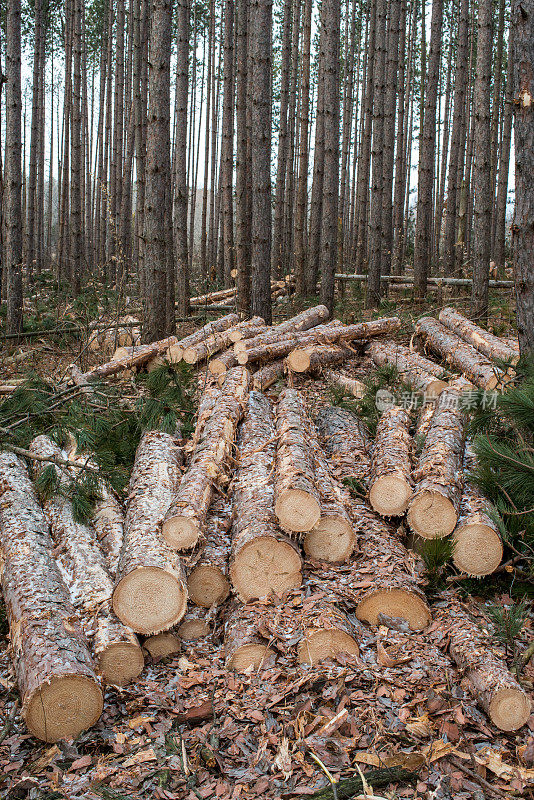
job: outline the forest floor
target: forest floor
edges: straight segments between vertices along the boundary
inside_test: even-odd
[[[328,771],[334,780],[376,768],[403,768],[403,780],[382,788],[374,787],[375,797],[445,799],[534,797],[534,714],[519,732],[507,734],[495,728],[477,706],[443,647],[443,636],[433,624],[422,634],[381,627],[359,643],[360,654],[313,666],[300,665],[274,640],[271,645],[277,652],[277,665],[244,675],[227,671],[224,666],[221,623],[207,639],[184,645],[181,653],[157,663],[148,663],[140,679],[124,688],[106,688],[104,713],[98,723],[72,743],[43,744],[27,734],[17,709],[18,696],[9,661],[6,623],[0,607],[0,715],[5,724],[0,729],[0,798],[8,800],[65,798],[80,800],[162,799],[296,797],[310,795],[329,784]],[[59,341],[45,335],[16,348],[20,356],[4,358],[0,377],[4,381],[34,372],[45,378],[59,378],[84,349],[79,340],[66,338]],[[475,615],[488,599],[503,605],[509,603],[513,576],[506,573],[480,581],[444,582],[428,596],[431,606],[444,601],[444,591],[455,591]],[[372,316],[398,313],[405,323],[400,339],[409,340],[413,320],[452,300],[432,297],[427,304],[415,306],[403,290]],[[509,330],[513,311],[507,295],[492,298],[493,331],[502,335]],[[332,399],[325,381],[298,377],[294,384],[305,391],[312,405]],[[361,310],[361,300],[348,294],[340,302],[336,314],[348,323],[371,316]],[[534,637],[534,615],[529,615],[514,645],[520,653]],[[342,368],[345,374],[362,379],[370,372],[370,363],[364,359]],[[522,674],[523,687],[533,692],[534,666],[527,665]],[[287,317],[301,309],[290,303],[276,307],[276,313]],[[82,353],[83,367],[106,359],[100,354]],[[456,307],[467,309],[468,299],[455,298]],[[201,323],[183,325],[184,335]],[[131,392],[131,382],[124,381],[125,392]],[[372,781],[366,795],[372,798]]]

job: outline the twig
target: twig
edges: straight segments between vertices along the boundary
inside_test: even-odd
[[[500,798],[504,798],[504,795],[496,789],[490,783],[467,767],[462,762],[452,756],[450,760],[452,764],[463,772],[488,791]]]
[[[317,755],[310,751],[310,756],[320,767],[326,775],[331,785],[334,800],[338,800],[336,782],[328,769],[325,765]]]
[[[18,455],[41,462],[47,462],[52,463],[58,466],[63,466],[72,468],[73,463],[60,457],[45,456],[36,454],[24,448],[19,447],[8,442],[4,442],[2,445]],[[85,470],[96,473],[98,474],[99,470],[87,464],[78,466],[80,470]],[[0,434],[7,434],[10,432],[3,428],[0,428]]]

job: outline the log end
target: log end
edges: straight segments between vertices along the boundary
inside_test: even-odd
[[[225,601],[229,594],[230,590],[230,584],[220,569],[207,565],[201,565],[194,568],[189,575],[187,585],[190,600],[195,604],[202,607],[209,608],[215,605],[219,605]]]
[[[236,354],[236,355],[241,352],[245,352],[247,348],[247,345],[245,341],[241,340],[238,340],[240,341],[234,343],[233,350],[234,354]]]
[[[117,617],[136,632],[148,635],[166,630],[181,620],[185,613],[187,601],[187,591],[183,581],[165,570],[155,567],[141,567],[131,571],[120,580],[113,593],[113,610]]]
[[[186,618],[178,628],[178,633],[181,639],[187,641],[194,641],[209,635],[211,632],[211,627],[206,621],[196,618]]]
[[[275,513],[282,527],[287,530],[297,532],[309,532],[319,521],[321,512],[319,503],[311,494],[301,489],[288,489],[279,495],[275,504]]]
[[[405,479],[397,475],[387,475],[376,478],[370,490],[369,497],[370,503],[375,512],[383,516],[401,516],[406,510],[413,493],[412,487]]]
[[[299,373],[305,372],[310,368],[311,358],[309,349],[305,348],[295,348],[287,357],[287,363],[290,370]]]
[[[144,660],[141,647],[132,643],[123,642],[119,642],[109,645],[101,654],[98,661],[98,670],[105,683],[120,686],[125,686],[140,675],[144,666]]]
[[[250,668],[257,670],[265,666],[267,661],[274,656],[274,652],[265,645],[261,644],[248,643],[238,648],[227,662],[227,668],[240,672],[244,672]]]
[[[442,538],[452,533],[456,525],[457,519],[457,513],[451,501],[438,492],[425,490],[415,495],[408,510],[407,519],[410,528],[417,534],[427,539]]]
[[[501,540],[497,532],[489,526],[481,523],[471,523],[458,528],[454,535],[453,562],[460,571],[472,576],[483,576],[493,573],[498,567],[501,562],[503,554],[503,548]]]
[[[179,344],[175,344],[170,346],[167,352],[167,358],[169,362],[174,364],[182,361],[184,350]]]
[[[331,563],[342,563],[348,560],[354,549],[356,538],[352,527],[345,517],[337,515],[323,516],[313,529],[306,534],[303,544],[305,553],[311,558],[317,561],[323,561]]]
[[[147,638],[143,644],[143,647],[154,660],[168,657],[180,652],[181,646],[180,638],[173,633],[165,632]]]
[[[290,589],[299,587],[302,581],[301,568],[301,557],[289,541],[284,541],[268,536],[259,536],[243,546],[235,557],[230,569],[230,573],[232,584],[240,598],[243,602],[268,596],[272,591],[279,595]]]
[[[248,362],[248,353],[245,351],[241,351],[236,354],[236,359],[239,365],[246,365]]]
[[[304,663],[312,665],[323,660],[335,658],[338,654],[343,652],[352,655],[359,655],[359,649],[355,640],[351,635],[341,630],[331,628],[322,630],[314,629],[307,631],[298,646],[297,651],[299,663]]]
[[[208,368],[209,372],[213,375],[218,376],[224,375],[226,373],[227,369],[226,365],[222,361],[220,358],[213,358],[209,361]]]
[[[103,711],[103,698],[101,689],[94,680],[78,675],[69,675],[51,679],[37,688],[26,702],[23,714],[28,730],[36,737],[47,742],[53,742],[66,738],[73,738],[96,723]]]
[[[201,533],[196,523],[188,517],[177,514],[169,517],[164,520],[162,528],[162,533],[164,538],[170,547],[179,551],[192,548],[196,545]]]
[[[231,342],[236,343],[244,338],[243,337],[243,331],[240,329],[235,329],[237,330],[230,331],[228,335],[229,338]]]
[[[146,365],[147,372],[149,373],[162,366],[167,360],[165,355],[157,355],[149,361]]]
[[[422,630],[427,627],[431,620],[431,613],[425,602],[415,593],[405,589],[378,589],[366,595],[357,606],[355,614],[358,619],[374,626],[378,625],[378,615],[381,613],[389,617],[404,619],[414,631]]]
[[[117,347],[114,352],[112,358],[113,361],[117,361],[127,357],[131,354],[128,347]]]
[[[195,347],[191,347],[187,348],[183,351],[182,358],[185,362],[189,364],[193,364],[197,363],[198,359]]]
[[[427,401],[435,399],[439,396],[444,389],[448,387],[448,382],[439,379],[435,379],[430,382],[427,386],[425,391]]]
[[[493,695],[489,708],[489,714],[492,721],[498,728],[504,731],[512,731],[517,730],[523,726],[527,721],[531,712],[531,704],[527,695],[520,688],[504,688],[499,690]]]

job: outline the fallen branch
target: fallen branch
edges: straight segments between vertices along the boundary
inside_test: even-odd
[[[364,790],[364,782],[374,788],[386,786],[392,783],[412,783],[416,781],[418,777],[416,773],[400,767],[389,767],[370,770],[363,774],[363,778],[356,775],[339,781],[336,785],[336,792],[339,800],[349,800]],[[334,792],[332,786],[330,785],[308,796],[313,800],[334,800]]]

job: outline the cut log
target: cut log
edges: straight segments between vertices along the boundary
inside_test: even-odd
[[[253,377],[253,388],[257,391],[263,392],[279,379],[283,377],[285,372],[285,363],[284,359],[279,359],[263,367],[256,372]]]
[[[329,370],[325,372],[325,376],[329,382],[331,384],[345,393],[351,395],[357,399],[363,398],[367,390],[366,386],[363,382]]]
[[[358,656],[359,650],[355,637],[355,626],[350,623],[348,617],[330,601],[318,594],[307,598],[303,606],[301,619],[303,631],[302,638],[297,647],[298,662],[312,665],[327,659],[332,659],[343,653]]]
[[[499,360],[515,365],[519,359],[519,353],[514,349],[503,343],[502,339],[483,329],[451,307],[446,307],[439,312],[439,321],[492,361]]]
[[[266,327],[264,321],[259,317],[254,317],[253,319],[230,328],[225,331],[217,332],[206,338],[202,341],[189,346],[183,350],[183,359],[186,363],[195,364],[210,357],[214,354],[231,346],[232,343],[250,338],[264,331]]]
[[[498,728],[505,731],[519,730],[527,721],[531,712],[531,703],[529,698],[509,671],[503,659],[496,655],[491,645],[492,633],[486,620],[481,628],[460,603],[451,597],[447,602],[446,607],[438,612],[442,630],[449,644],[449,652],[467,680],[470,691],[479,704]]]
[[[409,384],[415,389],[424,393],[429,396],[434,397],[440,394],[447,385],[447,381],[443,379],[443,370],[440,366],[403,346],[391,341],[377,341],[369,343],[368,352],[376,366],[392,365],[396,368],[402,381]]]
[[[175,549],[180,550],[194,547],[205,532],[207,514],[213,494],[213,484],[225,485],[229,479],[228,474],[229,460],[237,426],[242,417],[251,379],[249,371],[242,367],[238,367],[229,372],[222,387],[219,400],[204,427],[198,444],[193,454],[189,468],[182,478],[178,491],[164,519],[162,531],[166,542]]]
[[[476,385],[487,390],[492,390],[507,378],[502,371],[495,367],[492,362],[467,343],[437,320],[431,317],[423,317],[416,323],[416,333],[421,336],[426,346],[438,354],[450,365],[460,372],[470,381]]]
[[[301,584],[301,558],[294,544],[279,529],[274,512],[273,465],[275,461],[276,447],[274,420],[271,405],[265,396],[258,392],[253,391],[249,394],[243,423],[239,434],[238,465],[232,488],[234,515],[230,568],[230,577],[235,591],[244,602],[269,595],[273,591],[278,594]]]
[[[115,496],[107,490],[101,490],[101,499],[97,500],[92,521],[98,542],[105,556],[108,569],[112,577],[116,576],[124,537],[124,518],[121,506]]]
[[[180,639],[187,641],[194,641],[209,635],[212,630],[210,622],[211,618],[210,612],[202,608],[196,608],[188,611],[177,630]]]
[[[481,576],[490,574],[496,570],[501,562],[503,553],[502,540],[497,526],[490,515],[490,504],[474,483],[468,479],[465,483],[461,500],[457,525],[453,535],[454,546],[453,553],[453,561],[459,570],[473,576]],[[466,445],[464,456],[464,472],[468,473],[474,470],[476,465],[476,457],[470,446]]]
[[[414,494],[409,506],[407,517],[408,524],[413,532],[425,538],[441,538],[450,534],[456,526],[458,510],[462,491],[462,460],[464,445],[466,418],[464,410],[460,402],[461,390],[451,385],[438,398],[421,454],[413,474],[415,485]]]
[[[410,425],[410,414],[405,408],[394,406],[384,411],[378,423],[372,459],[369,486],[369,498],[372,508],[383,516],[399,516],[405,512],[413,493],[411,475],[411,456],[413,444],[409,431]]]
[[[422,562],[416,554],[406,549],[389,524],[373,512],[365,502],[352,501],[351,512],[359,543],[359,555],[357,559],[332,569],[323,568],[313,574],[313,580],[319,588],[345,602],[359,620],[377,626],[379,614],[406,620],[412,630],[423,630],[432,619],[422,591]]]
[[[314,472],[315,468],[313,453],[306,436],[309,425],[304,401],[301,395],[295,389],[284,389],[280,395],[276,411],[276,432],[277,444],[275,470],[275,497],[274,510],[281,526],[285,530],[293,532],[308,532],[318,523],[320,516],[319,492],[316,485]]]
[[[179,653],[181,649],[181,640],[177,632],[171,630],[148,637],[143,643],[143,648],[150,656],[154,660],[159,660]]]
[[[363,422],[348,410],[331,406],[327,406],[318,413],[315,422],[334,475],[340,483],[349,480],[356,481],[366,487],[369,481],[371,464],[372,444],[369,433]]]
[[[201,389],[201,395],[197,411],[195,427],[192,437],[186,444],[184,448],[185,452],[189,455],[193,453],[199,442],[203,433],[204,427],[211,416],[221,396],[220,390],[214,386],[206,386]]]
[[[319,522],[304,536],[303,545],[305,553],[314,560],[335,563],[341,563],[347,560],[353,552],[356,541],[351,519],[349,515],[350,498],[346,490],[339,485],[332,475],[328,461],[320,445],[315,426],[307,419],[308,425],[306,436],[314,456],[315,478],[318,487],[321,512]]]
[[[231,504],[224,498],[218,497],[212,505],[208,513],[205,542],[202,550],[198,556],[193,567],[190,571],[187,583],[190,600],[197,605],[207,608],[222,604],[229,595],[230,587],[228,579],[228,562],[230,550],[231,538],[229,533],[231,524]]]
[[[214,358],[210,359],[208,366],[210,373],[216,376],[224,376],[227,371],[237,366],[238,362],[236,355],[232,349],[228,349],[223,353]]]
[[[424,403],[419,411],[414,432],[414,441],[418,449],[421,449],[428,433],[436,406],[435,401]]]
[[[89,652],[66,586],[52,555],[53,547],[46,520],[23,462],[12,453],[0,453],[0,578],[10,630],[12,658],[21,698],[21,713],[31,734],[47,742],[74,737],[97,722],[103,707],[103,699]]]
[[[256,671],[266,667],[274,657],[275,653],[268,645],[268,641],[261,635],[261,628],[262,618],[271,612],[270,607],[257,603],[251,603],[244,605],[235,602],[229,609],[226,616],[224,643],[225,660],[227,668],[242,672],[252,669]]]
[[[298,330],[294,329],[279,331],[280,325],[270,328],[262,334],[252,339],[238,342],[234,344],[233,349],[234,353],[238,356],[243,353],[254,352],[267,352],[270,347],[275,347],[281,342],[291,342],[296,346],[300,343],[304,345],[309,344],[315,344],[321,341],[320,335],[328,331],[342,327],[342,323],[338,320],[332,320],[305,330]],[[250,358],[253,360],[254,356]]]
[[[232,287],[230,288],[216,291],[193,297],[190,300],[190,304],[195,305],[199,305],[210,304],[215,302],[233,297],[236,293],[236,287]]]
[[[111,607],[113,584],[94,530],[88,526],[75,521],[71,502],[58,494],[45,499],[44,509],[57,550],[57,560],[70,592],[73,603],[78,612],[86,635],[92,642],[99,672],[107,683],[124,686],[139,675],[144,665],[142,652],[133,630],[114,616]],[[46,436],[38,436],[31,442],[30,451],[39,456],[61,458],[63,454],[59,447]],[[69,476],[56,465],[55,469],[61,482],[69,483]],[[35,474],[39,474],[47,462],[35,461],[33,465]]]
[[[184,570],[180,558],[161,537],[160,526],[166,512],[176,493],[180,479],[181,452],[171,435],[157,431],[151,431],[144,434],[138,446],[130,481],[124,530],[124,543],[119,562],[116,585],[113,596],[113,607],[118,617],[139,633],[152,634],[162,632],[178,622],[185,614],[187,598]]]
[[[340,364],[356,355],[353,350],[346,346],[340,345],[313,345],[302,348],[296,348],[290,352],[287,358],[288,367],[294,372],[301,373],[324,369],[325,367]]]

